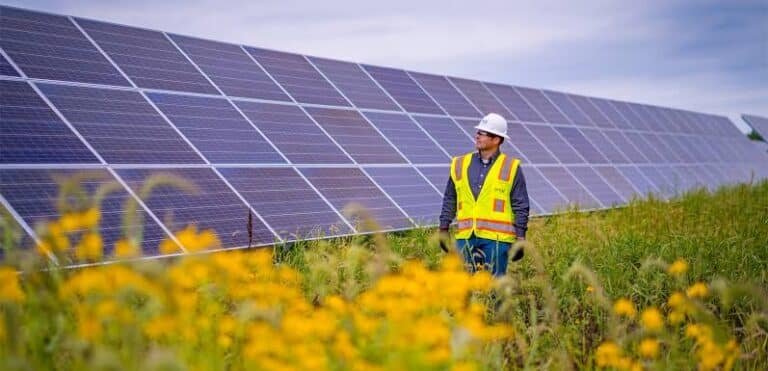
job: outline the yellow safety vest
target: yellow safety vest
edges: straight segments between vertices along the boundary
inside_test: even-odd
[[[510,204],[510,195],[514,179],[520,163],[519,159],[509,157],[501,153],[489,170],[476,200],[473,194],[468,179],[468,171],[474,152],[465,155],[453,158],[451,164],[451,177],[455,186],[457,198],[457,228],[456,239],[467,239],[474,233],[476,237],[505,242],[514,242],[516,238],[514,226],[514,213]]]

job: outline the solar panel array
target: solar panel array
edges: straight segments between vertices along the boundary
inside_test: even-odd
[[[0,6],[0,202],[35,241],[34,224],[59,216],[54,204],[58,178],[79,173],[91,191],[103,183],[116,183],[120,189],[104,200],[102,230],[108,250],[123,232],[119,226],[126,198],[140,201],[144,233],[143,251],[148,255],[158,255],[158,243],[189,224],[217,230],[225,249],[384,230],[391,231],[436,224],[451,157],[474,150],[474,125],[488,112],[497,112],[508,118],[510,139],[502,149],[522,159],[534,215],[551,214],[576,204],[584,209],[610,208],[652,192],[667,199],[695,187],[714,189],[720,185],[767,177],[766,155],[745,144],[747,140],[726,117],[681,110],[326,59],[196,38],[78,18]],[[147,195],[142,189],[158,172],[188,179],[196,185],[193,193],[163,184]],[[351,203],[362,206],[378,225],[360,223],[361,214],[349,213]]]
[[[764,138],[768,137],[768,117],[764,117],[753,115],[744,114],[742,117],[752,128]]]

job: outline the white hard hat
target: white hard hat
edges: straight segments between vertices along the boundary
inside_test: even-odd
[[[507,132],[507,122],[501,115],[494,113],[490,113],[485,116],[475,128],[486,132],[500,136],[506,139],[509,139]]]

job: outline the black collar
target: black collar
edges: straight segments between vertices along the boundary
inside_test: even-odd
[[[497,150],[489,159],[488,163],[489,165],[494,163],[494,162],[498,157],[501,153],[499,149],[497,149]],[[479,149],[476,153],[475,151],[475,156],[480,163],[483,163],[483,160],[480,154],[480,153]]]

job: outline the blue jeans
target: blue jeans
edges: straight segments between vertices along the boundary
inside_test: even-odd
[[[456,239],[456,246],[464,260],[469,272],[474,273],[479,269],[488,270],[497,278],[506,274],[511,243],[497,241],[489,239],[479,238],[473,234],[469,239]]]

